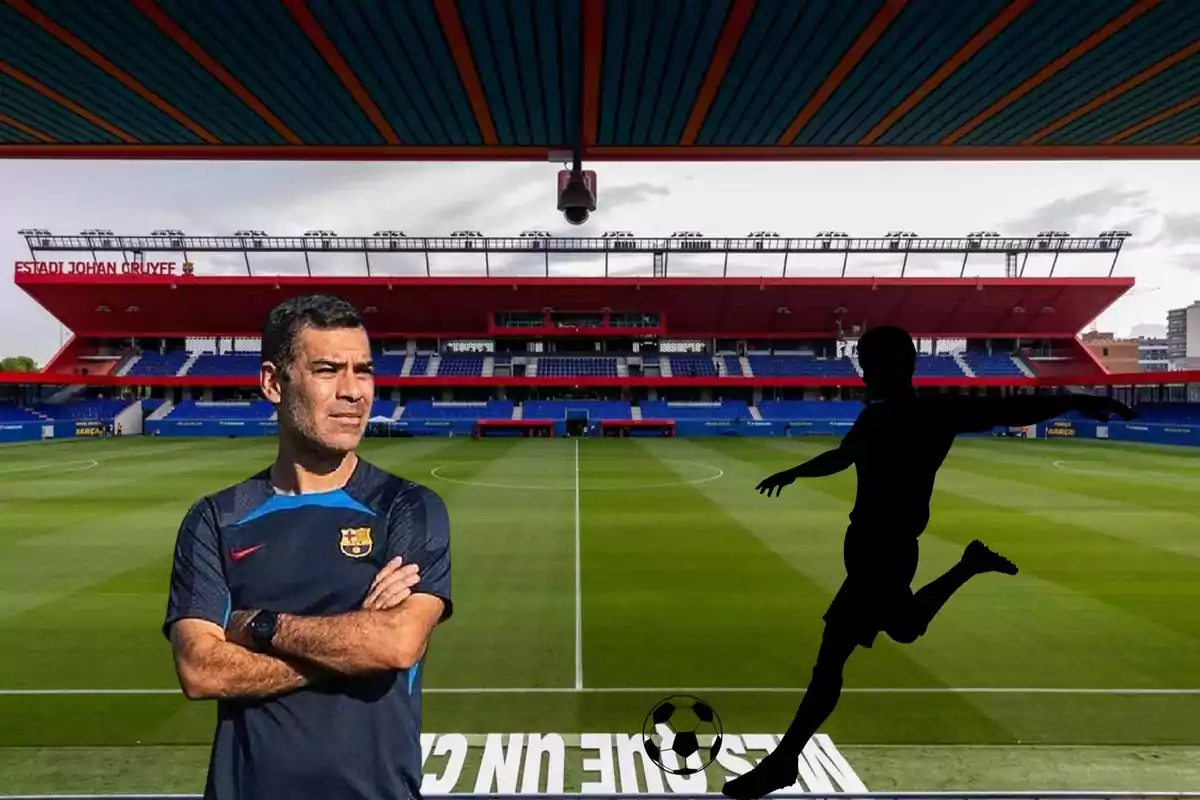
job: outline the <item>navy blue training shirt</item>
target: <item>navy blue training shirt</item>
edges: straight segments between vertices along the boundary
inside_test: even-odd
[[[386,472],[361,459],[342,490],[294,495],[277,493],[267,471],[197,502],[188,513],[178,533],[164,633],[179,619],[198,618],[225,626],[232,610],[255,609],[312,616],[358,611],[377,572],[395,555],[420,566],[420,582],[412,590],[444,599],[443,621],[451,615],[449,521],[444,503],[434,491]],[[420,718],[420,663],[408,670],[339,677],[273,697],[218,701],[218,720],[204,795],[212,800],[262,800],[311,797],[326,800],[402,800],[419,795],[421,777]]]

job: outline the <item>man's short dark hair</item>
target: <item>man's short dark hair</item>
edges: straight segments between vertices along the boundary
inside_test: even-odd
[[[295,355],[295,344],[301,331],[306,328],[325,330],[363,327],[362,319],[354,305],[339,297],[320,294],[313,294],[294,297],[281,303],[270,312],[263,330],[261,344],[261,357],[263,362],[271,362],[285,374]]]

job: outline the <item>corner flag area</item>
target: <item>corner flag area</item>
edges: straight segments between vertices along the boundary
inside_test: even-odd
[[[752,492],[760,477],[810,457],[834,441],[821,438],[472,439],[464,438],[367,439],[365,458],[433,488],[446,499],[454,528],[455,619],[436,632],[425,680],[425,791],[440,793],[704,793],[773,749],[806,685],[822,631],[820,620],[842,577],[841,545],[854,490],[853,473],[789,487],[775,500]],[[1200,585],[1193,566],[1200,553],[1195,499],[1200,457],[1190,449],[1079,440],[962,439],[940,472],[917,585],[943,571],[977,536],[1015,560],[1022,572],[973,580],[937,618],[928,636],[903,648],[885,637],[850,661],[842,704],[807,750],[797,792],[1035,791],[1087,787],[1116,791],[1175,791],[1200,786]],[[189,703],[179,693],[167,643],[159,632],[176,528],[190,499],[226,486],[273,458],[275,439],[134,439],[0,447],[0,764],[4,793],[195,793],[202,790],[215,717],[212,703]],[[703,697],[720,713],[726,737],[719,760],[696,777],[665,775],[647,762],[638,735],[645,713],[664,696],[684,691]]]

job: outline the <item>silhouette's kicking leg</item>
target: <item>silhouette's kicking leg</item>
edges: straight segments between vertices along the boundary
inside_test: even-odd
[[[900,643],[910,643],[925,633],[930,623],[951,596],[974,576],[990,572],[1014,575],[1019,571],[1013,562],[989,549],[982,542],[975,540],[968,545],[959,561],[944,574],[916,592],[913,597],[909,612],[904,619],[887,631],[891,637]]]
[[[793,785],[798,777],[797,761],[806,743],[830,715],[838,703],[842,687],[844,666],[857,645],[853,636],[848,634],[839,626],[827,625],[820,648],[812,679],[793,720],[779,745],[750,771],[726,783],[723,788],[723,795],[740,800],[762,797],[776,790]]]

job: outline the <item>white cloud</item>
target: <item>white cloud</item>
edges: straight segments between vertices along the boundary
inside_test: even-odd
[[[1115,274],[1136,276],[1141,291],[1123,299],[1096,322],[1101,328],[1126,333],[1137,323],[1163,324],[1167,310],[1200,297],[1200,219],[1194,213],[1194,187],[1200,184],[1200,164],[1192,162],[1028,162],[601,163],[585,165],[598,171],[600,207],[585,226],[568,226],[555,208],[556,164],[107,162],[1,161],[0,178],[8,189],[0,203],[0,215],[12,228],[0,233],[0,253],[7,264],[29,257],[16,228],[41,227],[65,233],[98,226],[130,234],[167,226],[198,234],[218,234],[249,226],[276,234],[298,234],[309,228],[333,229],[346,236],[396,228],[413,235],[443,235],[458,228],[498,235],[535,227],[561,235],[596,235],[611,228],[664,236],[680,228],[731,237],[762,229],[807,236],[825,228],[875,236],[895,228],[948,237],[983,228],[1021,235],[1057,228],[1085,236],[1113,226],[1134,232]],[[0,351],[47,359],[59,345],[58,324],[6,278],[0,281]],[[788,275],[840,275],[841,259],[789,257]],[[957,275],[962,263],[956,258],[912,257],[906,275]],[[729,275],[779,273],[781,257],[748,256],[730,258]],[[846,274],[900,274],[899,258],[852,257]],[[1055,275],[1107,274],[1109,258],[1059,260]],[[603,259],[559,259],[551,264],[553,275],[603,274]],[[492,258],[493,268],[506,274],[542,275],[541,258]],[[721,257],[671,260],[672,273],[721,274]],[[482,273],[482,258],[442,256],[433,263],[436,271]],[[242,259],[204,256],[193,257],[202,268],[235,274],[244,270]],[[314,275],[366,270],[358,262],[313,258]],[[651,264],[642,258],[613,257],[610,273],[650,274]],[[423,275],[424,260],[396,258],[372,268]],[[972,256],[967,273],[1002,275],[999,260]],[[293,256],[273,258],[269,271],[303,274],[303,260]],[[1031,257],[1026,274],[1046,275],[1050,261]]]

